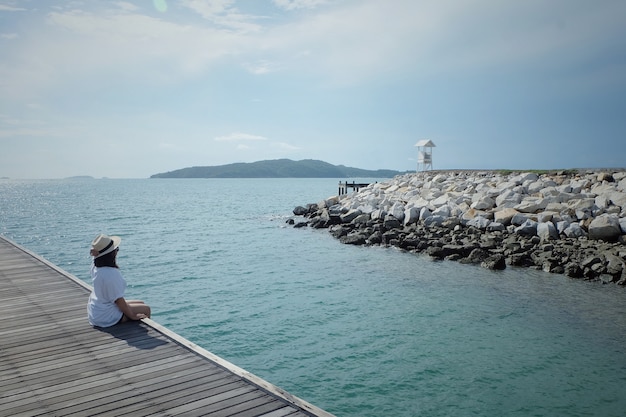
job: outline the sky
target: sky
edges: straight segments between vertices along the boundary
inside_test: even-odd
[[[209,166],[285,158],[296,160],[312,159],[364,169],[416,170],[418,140],[432,140],[432,169],[550,169],[626,167],[626,1],[620,0],[180,0],[103,1],[99,0],[0,0],[0,177],[33,179],[83,176],[118,178],[146,178],[153,174],[194,166]]]

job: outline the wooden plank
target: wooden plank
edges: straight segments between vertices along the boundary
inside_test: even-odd
[[[331,415],[214,355],[149,319],[104,329],[93,328],[86,321],[86,303],[90,288],[87,284],[34,254],[0,236],[0,318],[0,415],[73,415],[77,416],[108,415],[204,415],[211,414],[236,417],[256,416],[275,417],[331,416]]]

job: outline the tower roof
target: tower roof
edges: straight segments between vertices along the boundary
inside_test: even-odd
[[[425,139],[418,141],[415,145],[415,146],[420,147],[436,147],[436,146],[432,141],[427,139]]]

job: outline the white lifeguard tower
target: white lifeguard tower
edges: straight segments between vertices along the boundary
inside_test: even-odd
[[[418,149],[417,172],[422,171],[432,170],[432,148],[436,146],[432,141],[427,139],[424,139],[419,141],[415,145]]]

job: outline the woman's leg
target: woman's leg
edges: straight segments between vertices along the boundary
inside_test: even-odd
[[[151,308],[141,300],[129,300],[128,303],[132,310],[136,313],[140,313],[146,315],[149,319],[151,315]]]
[[[140,300],[127,300],[126,302],[131,309],[135,314],[143,314],[150,319],[151,311],[150,307]],[[129,318],[124,315],[121,321],[123,322],[130,321]]]

